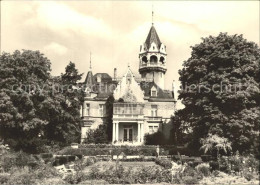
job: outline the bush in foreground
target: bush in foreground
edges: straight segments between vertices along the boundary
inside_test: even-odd
[[[200,164],[197,166],[196,167],[197,172],[203,174],[203,176],[207,176],[206,177],[210,175],[210,167],[208,163],[204,163]]]

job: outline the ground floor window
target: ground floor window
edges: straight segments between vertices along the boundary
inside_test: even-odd
[[[152,134],[158,131],[159,127],[157,126],[149,126],[149,134]]]

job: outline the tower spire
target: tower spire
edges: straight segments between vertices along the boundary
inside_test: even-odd
[[[89,69],[92,70],[91,61],[91,51],[90,53],[90,65]]]

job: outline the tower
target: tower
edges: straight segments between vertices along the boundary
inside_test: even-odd
[[[144,44],[140,46],[139,61],[139,72],[141,75],[141,77],[147,80],[153,80],[160,88],[164,90],[164,79],[166,71],[167,71],[165,63],[166,63],[166,55],[167,57],[166,50],[166,46],[161,42],[154,26],[153,22],[149,32]]]

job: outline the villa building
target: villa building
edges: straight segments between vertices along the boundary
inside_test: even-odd
[[[107,105],[106,103],[109,97],[113,96],[114,100],[113,105],[113,125],[112,144],[119,145],[125,144],[132,145],[140,145],[144,144],[144,138],[145,134],[151,134],[160,131],[164,134],[166,138],[169,137],[171,128],[171,116],[174,114],[176,102],[173,90],[165,90],[165,78],[167,59],[166,46],[161,42],[153,24],[144,43],[140,48],[139,59],[139,72],[141,77],[136,78],[128,65],[124,76],[120,78],[117,77],[117,68],[114,69],[114,76],[112,77],[106,73],[98,73],[93,75],[91,67],[87,74],[84,84],[87,88],[86,95],[82,104],[81,113],[82,118],[81,139],[82,143],[87,136],[88,129],[95,129],[105,121],[108,116],[106,111]]]

